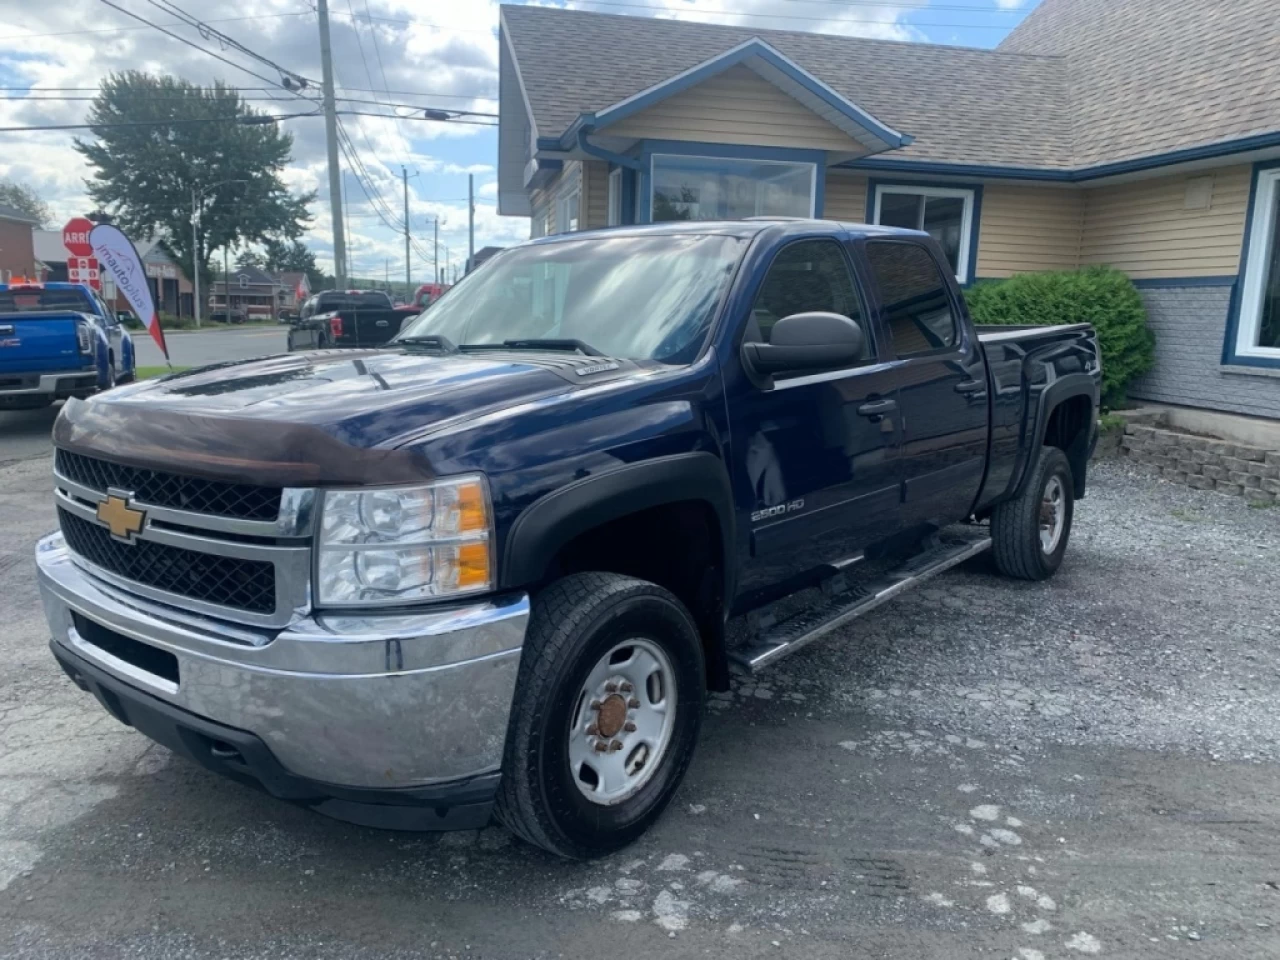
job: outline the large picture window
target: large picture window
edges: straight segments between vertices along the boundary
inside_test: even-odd
[[[969,255],[973,226],[975,191],[970,189],[899,185],[878,185],[876,189],[873,222],[877,224],[926,231],[939,243],[959,282],[967,282],[970,277]]]
[[[815,215],[816,164],[802,162],[742,160],[721,158],[656,155],[652,159],[652,221],[740,219],[755,216],[784,216],[807,217]]]
[[[1236,356],[1280,359],[1280,167],[1259,171],[1254,204],[1253,220],[1248,229],[1248,255],[1243,271],[1240,313],[1235,352]]]

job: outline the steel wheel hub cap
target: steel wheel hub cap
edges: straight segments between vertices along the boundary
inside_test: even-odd
[[[1065,491],[1060,477],[1056,475],[1050,477],[1043,492],[1039,515],[1039,532],[1042,551],[1046,554],[1052,554],[1058,547],[1065,524],[1066,510]]]
[[[617,645],[598,661],[587,677],[576,701],[568,735],[568,755],[572,778],[582,794],[595,804],[610,805],[621,803],[639,791],[653,776],[667,751],[674,726],[676,695],[674,671],[667,654],[654,642],[634,638]]]

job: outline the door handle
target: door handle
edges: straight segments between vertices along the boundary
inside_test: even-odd
[[[893,399],[878,399],[866,402],[857,407],[857,414],[869,417],[878,417],[897,409],[897,402]]]
[[[386,327],[389,325],[389,321],[381,320],[376,322],[376,327]]]
[[[959,393],[972,393],[981,389],[984,385],[983,381],[976,379],[969,379],[960,382],[955,385],[955,391]]]

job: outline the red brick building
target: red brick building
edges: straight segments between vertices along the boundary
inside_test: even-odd
[[[33,231],[37,225],[31,218],[16,208],[6,204],[0,204],[0,282],[7,282],[14,277],[32,277],[37,275],[36,258],[34,250]]]

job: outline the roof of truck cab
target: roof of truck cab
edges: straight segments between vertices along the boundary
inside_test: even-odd
[[[750,238],[772,228],[784,228],[785,233],[806,234],[839,232],[868,237],[926,237],[926,232],[893,227],[819,219],[778,217],[743,220],[675,221],[651,224],[608,227],[591,230],[557,234],[532,240],[536,244],[554,243],[601,237],[622,237],[711,235]]]

